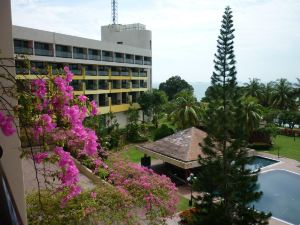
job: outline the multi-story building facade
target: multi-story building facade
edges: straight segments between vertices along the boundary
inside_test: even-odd
[[[14,52],[16,56],[20,54],[26,55],[30,62],[30,69],[24,65],[24,60],[16,60],[16,73],[18,79],[35,79],[39,76],[54,75],[67,64],[75,75],[72,83],[75,95],[85,94],[91,100],[95,100],[99,107],[99,114],[106,114],[110,112],[115,114],[121,126],[126,125],[126,118],[125,113],[132,103],[138,107],[137,102],[138,97],[144,92],[151,88],[152,78],[152,68],[151,31],[145,29],[145,25],[139,24],[122,25],[116,24],[101,27],[101,41],[34,29],[17,26],[13,26]]]

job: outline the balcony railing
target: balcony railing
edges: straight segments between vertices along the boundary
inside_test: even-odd
[[[144,61],[144,65],[151,65],[151,61]]]
[[[132,76],[137,77],[139,77],[139,73],[137,72],[132,72]]]
[[[0,203],[1,201],[0,208],[0,218],[1,224],[12,225],[23,225],[18,209],[15,202],[15,197],[12,192],[10,187],[5,173],[0,160]],[[1,145],[0,147],[1,152],[3,151]]]
[[[48,70],[44,68],[36,68],[34,69],[30,69],[30,74],[39,75],[48,75]]]
[[[139,88],[139,84],[132,84],[132,88]]]
[[[139,64],[142,65],[143,64],[143,60],[135,60],[135,64]]]
[[[122,99],[122,104],[128,104],[129,103],[129,99]]]
[[[106,83],[107,84],[105,84],[100,85],[99,83],[99,89],[104,90],[108,90],[109,89],[109,85]]]
[[[121,100],[119,99],[112,99],[112,105],[120,105],[121,104]]]
[[[103,101],[99,101],[99,106],[106,107],[104,106],[109,106],[109,101],[107,100]]]
[[[86,90],[97,90],[97,88],[98,90],[97,85],[86,85]]]
[[[129,76],[129,72],[121,72],[121,76]]]
[[[115,57],[115,62],[122,63],[124,63],[124,58]]]
[[[76,59],[87,59],[87,55],[84,53],[79,53],[73,52],[73,58]]]
[[[52,50],[42,49],[35,49],[35,55],[42,56],[51,56],[49,57],[53,56],[53,51]]]
[[[33,49],[28,47],[21,47],[15,46],[14,48],[14,52],[17,54],[28,54],[32,55],[33,53]]]
[[[102,61],[107,61],[112,62],[113,61],[113,57],[111,56],[102,56]]]
[[[133,64],[134,62],[134,60],[132,59],[127,59],[126,57],[125,62],[126,63],[128,63]]]
[[[56,51],[56,57],[68,58],[72,58],[72,53],[70,52],[60,51]]]
[[[76,69],[74,69],[70,68],[70,71],[75,75],[82,75],[82,70]]]
[[[91,60],[95,60],[100,61],[101,59],[101,55],[88,55],[88,59]]]
[[[16,67],[16,74],[21,74],[25,75],[29,74],[29,70],[25,68],[20,68]]]
[[[147,88],[147,83],[143,83],[139,85],[141,86],[139,87],[143,88]]]
[[[102,76],[108,76],[108,71],[98,71],[99,75]]]
[[[113,82],[112,87],[112,89],[120,89],[121,87],[121,85],[119,84],[114,84]]]
[[[140,77],[147,77],[147,73],[145,72],[140,72]]]
[[[86,75],[96,76],[97,75],[97,71],[95,70],[86,70]]]
[[[125,89],[129,89],[130,88],[130,84],[128,83],[122,83],[122,88]]]
[[[120,76],[120,72],[118,71],[113,71],[111,72],[112,76]]]

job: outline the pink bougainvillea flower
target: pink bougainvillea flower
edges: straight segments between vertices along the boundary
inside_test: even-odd
[[[41,99],[46,95],[47,91],[46,84],[46,80],[44,79],[35,79],[37,80],[33,80],[32,83],[33,94],[37,97]]]
[[[95,192],[91,192],[90,196],[91,194],[91,198],[96,199],[97,195],[97,193]]]
[[[91,113],[91,115],[95,116],[96,114],[97,116],[97,105],[95,101],[94,100],[90,102],[91,108],[92,108]]]
[[[35,162],[39,164],[40,163],[44,161],[44,159],[48,157],[48,153],[44,152],[40,153],[36,153],[33,158]]]
[[[5,136],[10,136],[16,132],[16,130],[13,126],[13,118],[9,116],[5,116],[1,111],[0,113],[0,127],[2,131]]]
[[[86,102],[87,98],[85,95],[79,95],[78,98],[79,101],[83,103]]]

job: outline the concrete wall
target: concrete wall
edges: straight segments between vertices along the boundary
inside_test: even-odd
[[[4,152],[1,161],[11,189],[19,211],[24,224],[27,224],[26,215],[26,210],[24,194],[23,176],[22,169],[22,162],[20,158],[20,150],[19,152],[20,145],[20,141],[17,134],[9,137],[4,136],[0,130],[0,142]],[[0,0],[0,32],[1,30],[0,39],[0,51],[1,49],[0,58],[13,58],[12,28],[11,17],[11,7],[10,0]],[[9,102],[13,105],[17,105],[17,100],[13,98],[6,96],[1,92],[4,90],[0,90],[1,96],[5,98]],[[7,86],[11,86],[12,84],[0,77],[1,83]],[[15,75],[15,71],[14,68],[9,68],[10,73]],[[0,73],[3,74],[6,73],[0,69]],[[2,111],[4,107],[0,105]]]
[[[151,31],[147,30],[124,30],[122,29],[122,25],[111,25],[107,26],[102,26],[101,29],[101,40],[103,41],[107,41],[112,42],[116,44],[118,42],[123,42],[123,45],[127,45],[145,49],[147,49],[151,50],[152,46],[152,35]]]

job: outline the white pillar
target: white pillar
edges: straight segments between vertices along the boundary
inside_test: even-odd
[[[24,224],[27,224],[26,213],[25,197],[24,192],[23,175],[22,168],[22,162],[20,158],[20,153],[19,148],[21,147],[19,138],[16,134],[12,136],[8,137],[4,136],[0,131],[0,143],[3,149],[3,155],[1,159],[1,162],[6,175],[13,195],[21,217]],[[0,48],[1,52],[0,54],[0,58],[13,58],[13,47],[12,30],[11,9],[11,5],[10,0],[0,0]],[[2,96],[9,102],[14,105],[17,105],[17,100],[13,98],[6,96]],[[15,68],[8,68],[11,74],[15,75]],[[0,81],[5,85],[11,85],[9,81],[3,80]],[[2,74],[5,72],[0,69],[0,73]],[[1,105],[0,109],[2,109]]]

